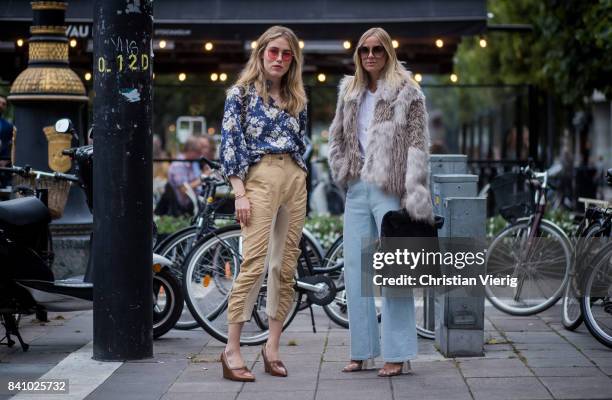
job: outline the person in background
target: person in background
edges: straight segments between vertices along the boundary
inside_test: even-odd
[[[208,135],[204,135],[199,137],[201,148],[201,156],[206,158],[212,160],[216,159],[216,145],[212,137]],[[210,168],[207,164],[203,163],[200,165],[202,170],[202,175],[208,176],[212,172]]]
[[[168,172],[168,182],[174,192],[179,207],[183,213],[191,213],[193,209],[193,205],[191,200],[188,195],[189,187],[195,192],[200,188],[201,182],[200,178],[202,173],[202,170],[198,161],[189,162],[181,161],[175,161],[170,164]],[[199,159],[202,155],[202,143],[199,137],[190,137],[184,145],[183,152],[176,157],[180,160],[194,160]]]
[[[0,167],[6,167],[10,165],[10,160],[12,141],[13,129],[13,125],[4,118],[2,117],[7,107],[7,102],[6,97],[0,96]],[[9,185],[11,181],[10,175],[0,173],[0,187],[5,187]]]
[[[169,166],[169,162],[157,162],[153,161],[153,184],[154,204],[156,204],[161,198],[164,192],[164,189],[167,182]],[[169,158],[167,152],[162,147],[162,143],[158,135],[153,135],[153,160]]]

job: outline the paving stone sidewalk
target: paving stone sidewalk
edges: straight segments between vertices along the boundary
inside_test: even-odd
[[[93,377],[70,375],[71,394],[60,398],[81,399],[199,399],[230,400],[261,399],[322,400],[477,399],[612,399],[612,351],[598,343],[583,326],[575,332],[565,331],[560,322],[560,308],[556,306],[538,316],[516,317],[507,316],[491,307],[486,308],[485,357],[445,359],[435,348],[432,340],[419,339],[419,357],[412,362],[413,373],[391,378],[378,378],[375,370],[349,374],[339,372],[348,357],[348,332],[334,325],[319,308],[315,313],[317,333],[313,334],[308,311],[300,312],[283,337],[282,356],[290,374],[288,378],[274,378],[264,373],[258,347],[248,347],[243,350],[249,365],[257,376],[257,382],[243,384],[222,379],[218,358],[224,346],[200,330],[171,332],[155,343],[154,359],[119,364],[110,375],[91,387]],[[38,379],[92,340],[92,316],[91,312],[50,314],[50,323],[41,324],[29,316],[22,322],[24,339],[32,345],[29,352],[23,353],[18,346],[11,349],[0,345],[0,376],[3,381],[12,377],[23,379]],[[35,399],[58,399],[57,395],[34,395]],[[0,400],[11,398],[7,393],[0,388]]]

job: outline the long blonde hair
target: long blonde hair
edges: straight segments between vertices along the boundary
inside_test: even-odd
[[[378,27],[374,27],[367,30],[360,38],[353,54],[353,59],[355,66],[355,76],[349,84],[346,93],[346,97],[353,97],[357,95],[363,87],[369,83],[369,76],[367,72],[364,68],[359,53],[359,49],[369,37],[374,36],[381,44],[385,50],[387,58],[385,65],[381,73],[381,79],[389,83],[392,87],[396,87],[405,81],[418,87],[418,83],[412,79],[411,75],[400,62],[393,46],[391,36],[382,28]]]
[[[268,90],[264,73],[264,67],[262,58],[265,50],[269,42],[281,37],[286,39],[293,54],[293,58],[288,70],[281,80],[281,89],[282,107],[292,115],[297,116],[306,106],[306,96],[303,84],[302,75],[302,66],[303,58],[297,37],[291,29],[281,26],[273,26],[266,30],[256,41],[256,45],[251,52],[250,58],[241,73],[235,85],[242,87],[247,90],[249,85],[253,83],[256,89],[267,104],[269,100]]]

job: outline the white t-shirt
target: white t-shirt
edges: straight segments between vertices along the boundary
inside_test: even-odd
[[[360,107],[358,118],[358,126],[357,124],[358,137],[360,148],[361,154],[364,155],[367,144],[368,132],[370,125],[372,119],[374,115],[375,106],[376,102],[376,92],[372,92],[368,89],[366,89]]]

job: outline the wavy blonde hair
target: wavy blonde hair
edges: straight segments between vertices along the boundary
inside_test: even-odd
[[[353,59],[355,66],[355,76],[349,84],[346,93],[346,97],[353,97],[357,95],[363,87],[369,83],[369,75],[363,66],[361,58],[359,54],[359,49],[369,37],[374,36],[381,44],[385,50],[387,58],[385,65],[381,73],[380,79],[387,81],[394,87],[399,86],[402,82],[407,81],[408,83],[418,87],[418,83],[413,79],[410,72],[408,72],[398,59],[390,35],[382,28],[378,27],[374,27],[367,30],[360,38],[353,54]]]
[[[271,41],[281,37],[286,39],[293,54],[293,58],[287,72],[283,76],[281,80],[281,94],[282,102],[281,107],[291,114],[297,116],[305,107],[307,102],[302,77],[302,66],[303,58],[297,37],[292,30],[283,26],[273,26],[266,30],[256,41],[256,46],[252,51],[249,59],[245,67],[241,72],[235,86],[243,87],[246,91],[252,82],[256,89],[266,103],[269,101],[268,89],[266,83],[263,60],[264,52],[267,46]]]

